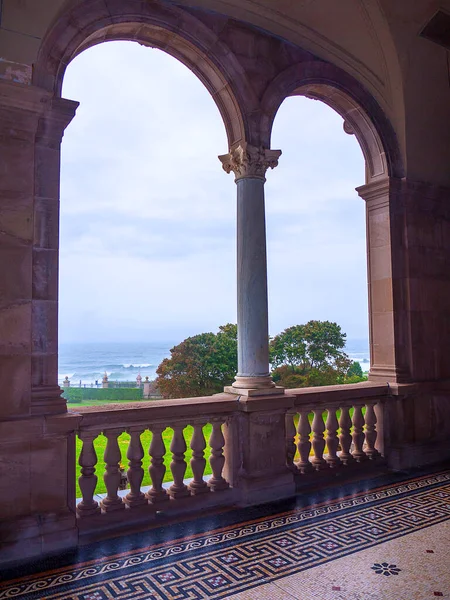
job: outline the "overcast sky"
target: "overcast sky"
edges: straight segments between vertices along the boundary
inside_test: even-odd
[[[225,131],[218,109],[203,84],[181,63],[160,51],[129,42],[109,42],[86,50],[67,67],[62,96],[81,102],[74,119],[65,132],[62,149],[60,293],[60,341],[180,341],[189,335],[217,329],[220,324],[236,321],[235,188],[234,177],[223,172],[217,155],[228,151]],[[337,321],[350,338],[368,338],[364,204],[353,188],[364,183],[364,161],[356,139],[343,132],[341,116],[320,102],[297,97],[285,100],[274,124],[272,147],[283,151],[278,168],[267,174],[266,193],[270,333],[275,334],[287,327],[313,319]]]

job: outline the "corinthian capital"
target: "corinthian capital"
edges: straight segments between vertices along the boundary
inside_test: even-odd
[[[281,154],[281,150],[273,150],[256,147],[246,143],[243,143],[227,154],[218,157],[222,164],[223,169],[228,173],[233,171],[237,180],[241,178],[250,177],[265,178],[265,174],[268,168],[274,168],[278,165],[278,160]]]

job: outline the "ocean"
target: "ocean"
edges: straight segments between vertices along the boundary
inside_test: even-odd
[[[156,369],[163,359],[170,356],[170,350],[177,342],[162,341],[164,342],[132,343],[123,342],[119,343],[60,343],[59,350],[58,380],[61,386],[66,375],[73,386],[83,385],[100,384],[105,371],[110,382],[135,381],[139,372],[144,380],[147,375],[151,381],[156,377]],[[351,359],[360,362],[364,372],[370,368],[368,340],[347,340],[346,352]]]
[[[72,386],[100,383],[105,372],[110,382],[119,381],[135,381],[139,372],[144,380],[147,375],[151,381],[156,377],[156,369],[163,359],[170,356],[170,349],[175,344],[170,342],[138,343],[116,343],[105,342],[101,343],[60,343],[59,350],[58,381],[61,385],[65,377],[69,378]]]

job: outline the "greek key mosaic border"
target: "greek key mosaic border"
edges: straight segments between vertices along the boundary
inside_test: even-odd
[[[253,522],[230,526],[214,533],[201,534],[185,540],[179,540],[74,567],[68,567],[60,571],[19,580],[0,590],[0,600],[15,598],[45,598],[49,600],[93,600],[128,599],[175,600],[209,598],[225,598],[239,592],[277,579],[418,530],[450,518],[450,471],[433,476],[410,481],[340,501],[335,501],[316,507],[295,510]]]

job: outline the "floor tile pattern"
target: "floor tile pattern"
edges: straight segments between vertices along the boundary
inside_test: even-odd
[[[254,600],[269,597],[273,600],[288,600],[292,598],[299,600],[434,600],[438,597],[450,600],[450,563],[448,553],[450,545],[450,520],[443,522],[371,547],[335,560],[274,581],[268,591],[264,585],[231,596],[226,600]],[[400,570],[397,576],[386,576],[376,573],[371,567],[376,563],[395,564]],[[426,552],[431,546],[433,553]],[[264,595],[270,590],[271,596]]]
[[[368,590],[365,596],[351,588],[346,565],[369,552],[359,570],[363,580],[383,581],[402,580],[410,566],[401,564],[402,553],[384,551],[384,545],[409,542],[411,537],[437,528],[448,533],[450,520],[450,471],[420,477],[349,497],[236,524],[216,530],[85,563],[0,584],[0,600],[11,598],[73,600],[147,599],[154,600],[194,600],[204,598],[272,598],[306,598],[384,599]],[[305,580],[320,569],[325,570],[320,578],[313,578],[311,585],[320,580],[327,581],[327,593],[312,590],[310,597]],[[432,539],[423,538],[420,557],[439,562]],[[438,581],[430,596],[417,596],[421,600],[448,592],[439,588]],[[343,575],[328,578],[339,562]],[[404,596],[409,600],[416,596]]]

